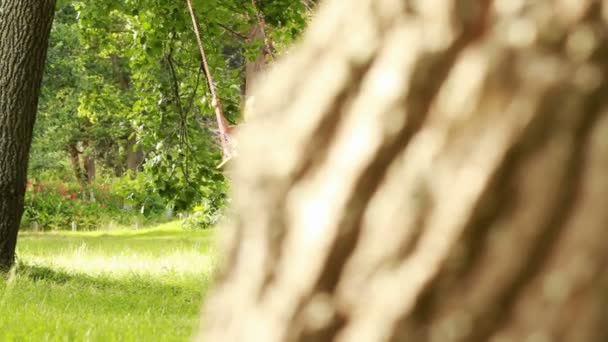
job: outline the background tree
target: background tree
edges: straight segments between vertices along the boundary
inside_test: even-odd
[[[109,0],[93,1],[59,1],[52,32],[47,69],[43,86],[39,119],[36,126],[30,169],[31,178],[43,182],[65,182],[82,188],[79,198],[89,198],[89,189],[103,183],[122,196],[126,211],[141,212],[147,218],[166,212],[189,212],[198,207],[210,214],[202,226],[215,224],[226,201],[227,181],[217,166],[221,161],[220,135],[215,123],[211,95],[201,68],[199,51],[185,1],[177,3],[148,0],[138,2]],[[259,20],[251,0],[193,0],[193,7],[201,23],[201,30],[210,68],[224,112],[231,125],[239,124],[246,80],[245,63],[261,54],[262,39],[248,39],[247,33]],[[286,53],[288,45],[301,33],[307,14],[303,5],[281,0],[259,8],[258,13],[267,9],[269,21],[266,25],[269,39],[277,43],[276,54]],[[46,208],[34,208],[28,212],[28,225],[54,215],[39,215]]]
[[[13,263],[18,230],[23,210],[25,188],[26,184],[28,160],[33,128],[35,120],[49,34],[53,16],[55,0],[3,0],[0,4],[0,270],[9,268]]]
[[[204,341],[607,341],[608,243],[604,237],[608,215],[604,206],[608,197],[608,104],[608,58],[607,1],[470,1],[330,0],[323,2],[305,40],[260,86],[254,111],[257,117],[241,132],[240,156],[233,165],[235,215],[226,231],[224,262],[203,318],[202,337]]]

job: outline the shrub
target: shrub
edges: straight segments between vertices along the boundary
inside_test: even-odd
[[[224,217],[224,199],[217,199],[214,201],[209,199],[205,199],[198,205],[194,207],[191,213],[182,219],[182,226],[187,229],[204,229],[213,227]]]
[[[123,200],[123,209],[138,211],[141,215],[148,216],[157,216],[163,214],[169,205],[167,201],[160,196],[150,185],[146,174],[140,173],[133,176],[130,173],[120,178],[115,179],[111,186],[111,191]]]
[[[93,184],[87,187],[83,187],[78,184],[53,181],[41,181],[33,180],[28,185],[25,201],[25,207],[23,225],[31,228],[36,222],[41,230],[52,230],[71,229],[72,222],[76,224],[78,230],[91,230],[105,223],[112,222],[123,224],[128,224],[134,221],[143,221],[147,218],[138,212],[130,212],[125,210],[124,201],[122,194],[111,191],[111,185],[106,183]]]

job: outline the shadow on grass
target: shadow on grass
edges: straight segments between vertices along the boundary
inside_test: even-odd
[[[190,231],[166,231],[162,230],[158,231],[150,230],[143,230],[140,232],[136,231],[114,232],[106,232],[94,235],[78,234],[71,235],[69,231],[47,232],[22,232],[20,236],[28,238],[61,239],[122,239],[189,239],[193,238],[200,239],[211,239],[212,237],[210,230]]]
[[[143,289],[155,293],[162,293],[177,294],[191,291],[182,287],[155,281],[147,277],[134,274],[121,278],[116,278],[105,276],[95,276],[79,273],[69,272],[44,266],[32,265],[21,262],[19,262],[15,268],[15,274],[20,277],[26,278],[34,282],[40,282],[53,283],[59,285],[67,285],[90,288],[103,289],[113,289],[128,292],[137,291]]]
[[[56,270],[46,267],[29,265],[21,262],[20,261],[16,267],[16,274],[23,276],[33,281],[39,281],[44,280],[55,283],[60,284],[64,284],[68,282],[73,281],[77,279],[84,280],[88,283],[91,279],[85,279],[90,277],[84,275],[80,275],[76,276],[66,272]]]
[[[156,324],[170,324],[176,329],[190,333],[193,322],[197,321],[207,287],[207,283],[202,278],[200,283],[184,284],[173,284],[134,275],[128,275],[124,277],[96,276],[19,262],[7,275],[6,284],[2,284],[4,280],[0,274],[0,302],[10,303],[3,308],[0,304],[0,318],[9,306],[27,307],[29,311],[22,311],[26,321],[30,320],[34,321],[40,317],[58,317],[64,320],[74,321],[75,326],[90,326],[120,327],[122,323],[110,323],[114,321],[140,322],[145,325],[152,321]],[[2,319],[0,319],[0,340],[4,341],[2,333]]]
[[[118,234],[106,233],[98,235],[97,237],[104,238],[136,239],[146,238],[151,239],[165,239],[170,238],[181,239],[196,238],[200,238],[211,237],[202,231],[200,232],[189,233],[186,231],[144,231],[140,233],[136,232],[122,235]]]

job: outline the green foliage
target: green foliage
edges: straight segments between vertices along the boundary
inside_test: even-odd
[[[214,200],[206,199],[202,202],[193,208],[191,213],[182,220],[182,226],[187,229],[208,228],[212,228],[222,219],[225,208],[223,199],[216,199],[217,203],[212,201]]]
[[[134,208],[131,212],[147,217],[159,214],[168,208],[176,212],[194,212],[187,225],[206,227],[216,222],[226,203],[227,181],[216,167],[221,161],[214,113],[211,107],[208,85],[201,69],[200,57],[186,3],[155,0],[127,0],[60,1],[49,45],[48,60],[31,156],[30,178],[75,183],[75,178],[81,178],[84,160],[95,160],[97,175],[126,206]],[[226,116],[233,124],[239,121],[244,85],[244,69],[247,53],[252,60],[259,53],[262,42],[245,39],[252,25],[258,25],[250,0],[194,0],[194,6],[200,19],[205,48]],[[33,200],[30,194],[26,218],[52,228],[66,227],[71,215],[83,215],[79,227],[91,227],[100,222],[99,215],[88,216],[89,212],[111,213],[80,197],[71,203],[55,193],[46,193]],[[263,2],[262,10],[269,24],[267,31],[281,54],[298,37],[304,28],[307,14],[300,1],[275,0]],[[136,148],[142,151],[143,159],[135,169],[126,161]],[[112,215],[124,216],[126,211],[113,207]]]
[[[115,178],[111,186],[112,193],[116,194],[119,198],[123,199],[122,207],[130,208],[145,216],[153,216],[162,214],[166,209],[168,205],[166,201],[157,193],[150,190],[149,186],[148,175],[144,173],[138,173],[134,175],[127,173],[126,175],[120,178]]]
[[[76,224],[78,230],[91,230],[107,222],[129,223],[141,216],[125,212],[123,208],[123,199],[119,194],[111,192],[107,184],[94,184],[85,188],[75,183],[68,183],[53,181],[42,182],[34,180],[29,185],[26,193],[23,226],[32,227],[36,223],[41,230],[63,230],[70,229],[72,224]]]
[[[263,1],[261,8],[266,20],[272,27],[270,34],[276,48],[280,51],[286,51],[302,34],[306,26],[308,18],[308,14],[305,7],[301,1],[277,0],[272,1]]]
[[[0,280],[0,341],[188,341],[197,324],[202,298],[214,265],[214,257],[211,247],[214,231],[184,231],[174,222],[157,228],[135,231],[114,231],[110,232],[21,234],[18,249],[19,266],[5,279]]]

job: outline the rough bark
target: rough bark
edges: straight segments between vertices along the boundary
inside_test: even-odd
[[[608,57],[608,1],[476,1],[330,0],[323,2],[303,44],[271,72],[256,94],[255,118],[240,133],[240,156],[232,166],[234,216],[224,231],[224,255],[215,286],[207,302],[200,336],[205,342],[256,341],[608,341],[608,242],[605,238],[608,192]]]
[[[54,10],[55,0],[1,0],[0,5],[0,269],[6,269],[13,264],[18,230],[23,209],[28,159],[36,113],[40,88],[49,36]]]

